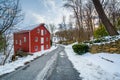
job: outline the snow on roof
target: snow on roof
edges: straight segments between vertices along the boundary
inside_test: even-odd
[[[14,32],[17,33],[25,33],[31,31],[29,30],[22,30],[18,32]]]
[[[24,30],[32,30],[37,27],[41,25],[44,25],[44,23],[41,23],[41,24],[29,25],[31,26],[24,27],[23,31]]]
[[[32,30],[37,27],[41,25],[44,25],[44,23],[40,23],[42,24],[37,24],[28,26],[21,29],[20,31],[14,33],[25,33],[30,31],[31,30]]]
[[[38,26],[40,25],[38,24],[34,24],[36,25],[32,25],[22,28],[25,30],[31,30],[37,27]]]

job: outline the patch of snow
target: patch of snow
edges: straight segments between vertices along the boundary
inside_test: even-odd
[[[0,75],[1,75],[15,71],[15,69],[16,69],[21,66],[24,66],[26,62],[30,62],[36,58],[43,55],[44,54],[45,54],[57,48],[55,47],[51,47],[50,49],[43,51],[41,51],[33,53],[32,57],[31,55],[26,56],[28,57],[18,58],[19,59],[15,61],[10,63],[6,63],[5,65],[0,66]]]
[[[81,56],[82,55],[79,55],[75,54],[73,50],[72,49],[72,45],[68,45],[70,46],[66,46],[65,49],[66,52],[70,61],[71,61],[75,69],[76,68],[80,74],[80,77],[84,78],[81,80],[120,80],[120,68],[119,70],[120,64],[120,55],[118,54],[113,54],[103,53],[95,54],[87,53]],[[113,63],[109,61],[105,60],[106,59],[107,59],[113,61]],[[104,57],[105,59],[103,59]]]
[[[120,73],[119,65],[120,66],[120,55],[119,54],[99,53],[99,54],[91,54],[91,55],[85,56],[83,55],[83,57],[90,61],[90,62],[94,63],[95,65],[98,65],[108,72],[113,74],[117,72],[119,72]],[[86,55],[91,53],[87,53]],[[110,61],[108,61],[109,59]],[[111,62],[111,61],[113,61]],[[107,59],[107,60],[106,59]]]
[[[60,40],[60,38],[59,38],[55,36],[54,36],[52,40],[54,43],[58,43]]]
[[[114,42],[120,39],[120,35],[115,35],[117,36],[108,36],[100,38],[99,37],[98,41],[99,39],[104,41],[100,42],[93,42],[97,40],[97,39],[94,39],[89,41],[92,42],[94,43],[92,44],[99,45],[104,44],[112,42]],[[89,42],[85,44],[90,45],[91,45]]]
[[[2,64],[4,59],[5,59],[5,57],[2,53],[2,55],[0,55],[0,64]],[[0,54],[1,54],[1,53],[0,52]]]

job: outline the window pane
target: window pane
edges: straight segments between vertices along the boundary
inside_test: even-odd
[[[36,46],[34,47],[35,51],[38,51],[38,46]]]
[[[48,45],[46,45],[47,50],[48,49]]]
[[[48,41],[48,37],[47,36],[46,41]]]
[[[44,30],[44,33],[47,34],[47,32],[48,31]]]
[[[18,44],[18,41],[16,39],[16,44]]]
[[[26,37],[24,37],[24,42],[26,42]]]
[[[45,43],[44,42],[44,38],[41,38],[41,44]]]
[[[23,44],[22,43],[21,39],[19,45]]]
[[[38,37],[35,37],[35,42],[38,42]]]
[[[40,33],[40,29],[37,29],[37,33]]]
[[[44,31],[42,29],[41,31],[41,35],[44,35]]]

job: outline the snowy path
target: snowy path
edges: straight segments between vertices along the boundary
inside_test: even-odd
[[[60,49],[58,48],[44,55],[30,63],[29,63],[25,66],[19,69],[18,70],[8,74],[1,76],[0,75],[0,80],[35,80],[37,76],[40,72],[41,71],[42,71],[44,67],[45,67],[47,63],[55,53],[59,53]]]
[[[80,76],[79,78],[79,73],[74,69],[72,64],[69,60],[67,56],[65,51],[63,50],[62,52],[58,54],[58,58],[56,66],[52,74],[47,80],[81,80]]]

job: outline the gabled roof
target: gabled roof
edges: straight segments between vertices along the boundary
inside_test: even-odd
[[[20,31],[18,32],[14,32],[17,33],[25,33],[30,31],[38,27],[39,26],[46,25],[43,23],[39,24],[38,24],[25,27]],[[46,27],[45,28],[48,30]],[[48,32],[50,33],[49,30]]]
[[[29,30],[22,30],[18,32],[14,32],[17,33],[25,33],[31,31]]]
[[[24,27],[23,31],[24,30],[32,30],[37,27],[45,24],[43,23],[39,24],[31,25],[30,26]]]

